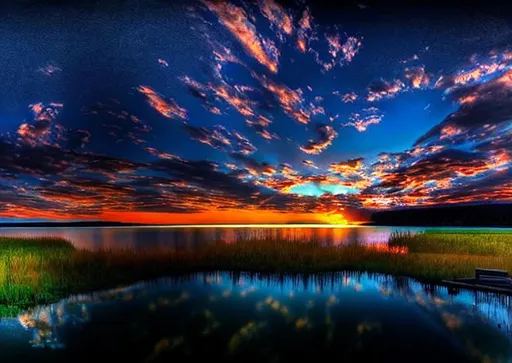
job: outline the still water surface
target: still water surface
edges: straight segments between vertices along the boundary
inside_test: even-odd
[[[411,227],[337,226],[329,226],[303,227],[297,226],[281,228],[261,227],[250,227],[246,228],[238,227],[209,227],[205,228],[189,227],[165,227],[151,226],[149,227],[91,227],[71,228],[67,227],[59,228],[0,228],[0,236],[42,236],[61,237],[70,241],[77,247],[91,250],[124,248],[135,249],[162,248],[191,249],[197,248],[207,243],[223,241],[227,243],[244,240],[270,238],[281,241],[308,241],[312,240],[335,245],[351,243],[371,244],[376,243],[386,243],[393,231],[417,233],[429,229],[424,227]]]
[[[125,288],[71,297],[50,306],[41,306],[26,312],[17,318],[0,320],[0,355],[2,363],[109,361],[116,362],[244,361],[265,362],[364,362],[512,362],[512,297],[466,291],[450,292],[444,287],[426,286],[412,279],[376,274],[341,272],[313,277],[218,273],[202,273],[138,284]]]

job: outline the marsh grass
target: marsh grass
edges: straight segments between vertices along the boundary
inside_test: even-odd
[[[454,245],[459,237],[452,239],[434,237],[394,235],[392,239],[393,248],[369,248],[361,245],[325,246],[315,242],[288,242],[269,240],[244,241],[232,244],[218,243],[205,246],[196,251],[149,250],[145,251],[118,250],[94,252],[76,249],[68,242],[58,239],[32,239],[0,238],[0,316],[12,316],[14,312],[39,304],[45,304],[56,301],[69,295],[118,286],[165,276],[191,272],[220,270],[271,273],[316,273],[346,270],[386,273],[417,278],[426,282],[439,282],[440,280],[472,275],[476,267],[505,269],[512,272],[512,255],[497,253],[503,249],[504,239],[493,240],[493,249],[476,247],[476,240],[462,248]],[[472,253],[467,253],[466,248],[471,248]],[[478,255],[482,250],[487,253]]]
[[[512,233],[463,233],[455,231],[442,232],[432,231],[430,232],[416,234],[408,233],[396,233],[391,236],[390,241],[390,245],[395,246],[406,247],[411,253],[427,253],[450,254],[467,255],[490,256],[512,256]]]

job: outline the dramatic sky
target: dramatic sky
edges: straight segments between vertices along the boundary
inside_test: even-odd
[[[247,2],[183,1],[148,1],[84,2],[71,5],[57,1],[35,6],[33,1],[19,1],[3,8],[0,32],[0,220],[109,220],[150,223],[337,222],[364,220],[369,210],[417,206],[512,201],[512,18],[505,5],[424,5],[390,4],[386,2],[351,2],[335,6],[326,1],[303,2],[264,0]]]

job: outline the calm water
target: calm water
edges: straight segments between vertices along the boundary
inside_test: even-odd
[[[446,288],[422,285],[414,280],[383,275],[341,273],[305,278],[300,276],[288,277],[220,273],[200,274],[139,284],[126,288],[72,297],[50,306],[41,306],[12,319],[0,320],[0,362],[57,362],[98,361],[127,362],[232,361],[279,362],[325,361],[348,362],[512,362],[512,297],[463,291],[450,294]]]
[[[142,227],[113,227],[99,228],[95,227],[77,228],[0,228],[0,236],[56,236],[65,238],[72,242],[76,247],[94,250],[102,248],[110,249],[121,248],[139,249],[154,248],[167,248],[190,249],[196,248],[206,243],[211,243],[219,241],[230,243],[240,240],[271,238],[283,241],[290,241],[294,240],[307,241],[314,240],[336,245],[350,243],[386,243],[391,233],[395,231],[410,232],[414,233],[424,231],[425,227],[325,227],[253,228],[222,228],[218,227],[208,228]]]

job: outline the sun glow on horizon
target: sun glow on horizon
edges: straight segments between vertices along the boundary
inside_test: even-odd
[[[340,213],[333,213],[331,214],[326,215],[321,219],[324,219],[327,224],[338,225],[348,225],[351,223]]]
[[[189,227],[201,227],[205,226],[214,227],[273,227],[280,228],[298,226],[357,226],[366,221],[348,220],[344,214],[338,212],[322,213],[282,213],[263,211],[251,211],[238,210],[234,211],[222,211],[199,213],[164,213],[142,212],[103,212],[99,217],[83,215],[63,218],[59,215],[47,213],[41,214],[34,211],[30,218],[10,219],[10,222],[77,222],[92,222],[133,223],[142,225],[174,227],[178,226]]]

